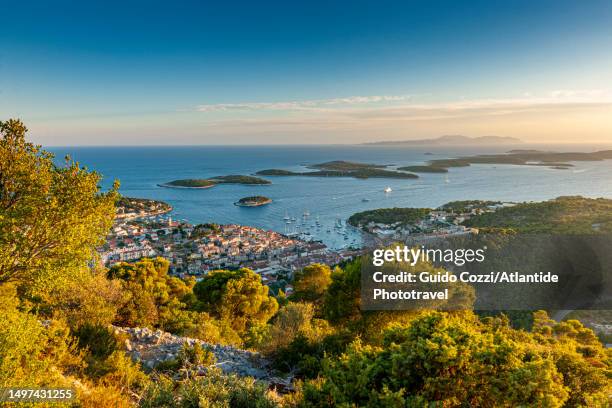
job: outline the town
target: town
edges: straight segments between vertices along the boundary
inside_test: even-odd
[[[365,232],[371,242],[367,246],[381,245],[392,242],[419,243],[456,236],[474,234],[478,234],[478,228],[472,228],[462,224],[473,216],[496,211],[498,209],[515,204],[508,203],[475,200],[451,202],[435,209],[417,208],[394,208],[373,210],[355,214],[349,219],[349,223]]]
[[[174,220],[166,213],[170,210],[159,202],[147,200],[144,206],[137,207],[137,211],[130,211],[119,204],[114,225],[105,245],[100,249],[101,261],[108,267],[120,262],[129,262],[148,257],[162,257],[170,260],[170,273],[181,278],[190,276],[201,277],[212,270],[225,269],[250,268],[260,275],[264,284],[273,285],[280,279],[288,280],[295,271],[313,263],[320,263],[334,265],[360,254],[359,250],[331,251],[320,241],[306,241],[284,235],[277,232],[253,227],[233,224],[224,225],[212,224],[192,225],[185,221]],[[284,285],[283,290],[291,291],[291,286]]]

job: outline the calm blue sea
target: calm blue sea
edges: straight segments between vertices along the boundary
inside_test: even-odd
[[[103,174],[103,188],[108,188],[116,178],[120,180],[122,195],[163,200],[174,206],[173,217],[195,223],[207,222],[244,224],[284,232],[295,227],[284,222],[285,215],[301,220],[305,210],[311,214],[306,223],[314,236],[334,248],[360,243],[359,233],[348,229],[348,239],[333,228],[338,218],[345,220],[354,212],[385,207],[435,207],[452,200],[481,199],[512,201],[544,200],[563,195],[577,195],[612,198],[612,161],[598,162],[578,162],[573,169],[565,171],[533,166],[483,165],[452,169],[448,174],[423,174],[416,180],[289,177],[267,177],[274,184],[265,186],[220,185],[204,190],[158,188],[158,183],[185,178],[203,178],[232,174],[252,174],[259,170],[271,168],[302,170],[303,166],[331,160],[345,160],[393,165],[397,166],[423,163],[430,159],[487,153],[500,153],[516,147],[467,148],[418,147],[402,148],[378,146],[244,146],[237,147],[184,146],[180,147],[57,147],[49,148],[60,160],[68,153],[83,165]],[[243,196],[264,195],[274,199],[271,205],[254,208],[237,207],[232,204]],[[594,151],[608,146],[566,146],[519,146],[525,148],[573,151]],[[387,195],[382,191],[389,186],[393,191]],[[314,226],[318,217],[321,227]]]

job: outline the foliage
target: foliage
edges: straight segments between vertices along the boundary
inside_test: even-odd
[[[331,333],[332,330],[327,321],[315,318],[315,307],[310,303],[290,303],[281,308],[269,326],[267,333],[261,335],[261,341],[258,348],[263,351],[269,354],[274,354],[283,349],[288,347],[296,338],[301,337],[310,341],[316,341]]]
[[[95,325],[90,323],[86,323],[78,328],[74,333],[75,336],[78,340],[78,344],[81,349],[85,349],[93,356],[97,358],[106,358],[118,349],[118,342],[115,336],[107,327],[100,325]]]
[[[72,328],[77,328],[85,324],[107,326],[113,322],[118,311],[127,301],[129,295],[123,291],[121,284],[117,281],[108,280],[104,273],[86,271],[76,274],[72,280],[65,285],[60,287],[51,295],[50,303],[54,318],[65,320]]]
[[[584,234],[607,233],[612,232],[612,200],[600,198],[594,199],[579,197],[560,197],[553,200],[531,203],[521,203],[514,206],[499,209],[495,212],[478,215],[465,222],[465,225],[495,232],[504,229],[524,233]]]
[[[75,271],[86,267],[95,255],[94,247],[103,243],[103,239],[110,227],[115,211],[118,184],[107,193],[101,193],[98,184],[101,176],[82,167],[76,162],[67,159],[64,166],[56,166],[50,153],[25,140],[26,127],[18,120],[0,121],[0,283],[13,282],[27,286],[29,291],[47,294],[51,288],[59,286]]]
[[[485,209],[490,206],[501,204],[502,203],[498,201],[480,200],[459,200],[449,202],[441,206],[440,209],[457,213],[465,213],[469,212],[474,209]]]
[[[77,373],[82,369],[81,356],[70,337],[68,328],[58,322],[48,322],[45,326],[38,321],[34,315],[19,310],[16,297],[10,293],[5,292],[0,295],[0,361],[0,387],[48,386],[67,383],[62,376],[62,371],[68,374]]]
[[[401,225],[408,225],[413,224],[428,215],[431,209],[423,208],[387,208],[383,209],[378,209],[359,212],[351,215],[347,221],[350,225],[358,227],[360,226],[364,226],[370,223],[393,224],[398,223]]]
[[[314,302],[318,304],[321,303],[323,297],[332,281],[332,272],[329,266],[322,264],[316,263],[305,267],[301,270],[295,273],[293,285],[294,287],[294,292],[291,298],[298,301],[307,301]]]
[[[334,324],[345,323],[353,321],[360,318],[360,291],[361,265],[359,259],[349,263],[343,268],[335,268],[331,276],[332,280],[324,299],[323,310],[325,318]]]
[[[251,378],[242,378],[232,375],[224,375],[217,371],[212,370],[208,375],[187,380],[177,384],[168,377],[161,376],[153,386],[149,388],[140,403],[141,408],[166,407],[183,407],[187,408],[196,407],[223,408],[273,408],[281,406],[275,397],[267,391],[264,385],[256,382]]]
[[[278,304],[275,298],[270,296],[268,287],[261,283],[261,277],[248,269],[244,268],[236,271],[219,270],[211,272],[192,288],[204,311],[219,319],[229,322],[232,328],[239,334],[243,334],[251,324],[265,323],[278,311]]]
[[[484,324],[474,316],[454,316],[436,311],[420,316],[411,323],[386,330],[383,347],[369,346],[357,341],[338,359],[326,359],[321,376],[318,380],[308,382],[304,389],[304,402],[306,406],[380,406],[391,402],[391,406],[421,406],[431,404],[446,406],[456,406],[466,403],[472,406],[562,406],[574,392],[564,385],[564,379],[550,353],[525,332],[513,331],[504,320],[490,318]]]
[[[108,278],[118,280],[128,295],[128,300],[119,310],[116,321],[117,324],[128,326],[154,326],[175,333],[181,333],[193,325],[194,313],[189,311],[192,300],[192,289],[190,284],[178,278],[168,275],[169,262],[161,257],[154,259],[144,259],[132,264],[126,263],[119,263],[110,268],[107,274]]]

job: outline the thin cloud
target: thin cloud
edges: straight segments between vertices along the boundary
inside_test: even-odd
[[[272,102],[229,103],[197,105],[195,110],[201,112],[244,111],[260,111],[264,110],[273,111],[290,111],[315,110],[319,108],[333,106],[345,106],[406,101],[411,96],[403,95],[378,95],[374,96],[355,96],[339,98],[310,100],[296,101]]]

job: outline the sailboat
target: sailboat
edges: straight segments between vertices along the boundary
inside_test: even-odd
[[[389,193],[393,191],[392,190],[391,187],[387,186],[384,190],[385,193]]]

